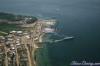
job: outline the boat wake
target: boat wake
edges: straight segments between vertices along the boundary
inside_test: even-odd
[[[68,36],[62,39],[56,40],[53,42],[60,42],[66,40],[70,40],[75,38],[72,36],[68,37]]]
[[[43,42],[48,43],[53,43],[62,42],[67,40],[71,40],[74,39],[74,36],[68,36],[56,34],[50,36],[48,36],[50,37]]]

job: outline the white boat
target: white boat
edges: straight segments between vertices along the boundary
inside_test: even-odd
[[[71,36],[70,37],[66,37],[64,38],[65,40],[68,39],[73,39],[75,37]]]
[[[67,40],[65,41],[70,40],[74,39],[74,36],[70,36],[62,35],[55,33],[51,33],[53,34],[48,34],[46,39],[42,42],[40,43],[54,43],[63,41]]]
[[[53,42],[61,42],[59,41],[70,40],[75,38],[73,36],[67,37],[69,36],[66,37],[62,39],[56,40]]]

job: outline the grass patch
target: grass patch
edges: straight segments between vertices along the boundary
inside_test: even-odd
[[[19,26],[15,24],[7,24],[3,23],[1,24],[0,25],[0,31],[4,32],[8,32],[7,33],[13,30],[21,30]],[[2,34],[2,33],[1,32],[1,34]]]

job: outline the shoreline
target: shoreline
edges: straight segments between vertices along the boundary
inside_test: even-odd
[[[37,21],[29,23],[25,22],[28,20],[24,20],[26,21],[19,26],[24,30],[20,30],[18,31],[14,30],[10,32],[9,32],[7,36],[2,38],[2,36],[0,39],[3,39],[2,40],[0,44],[5,44],[0,46],[5,47],[7,48],[2,50],[8,50],[4,52],[6,53],[6,56],[5,58],[4,56],[6,66],[10,64],[11,64],[15,65],[13,64],[16,63],[18,65],[16,66],[23,65],[22,61],[27,63],[28,65],[29,66],[34,66],[32,65],[36,66],[38,62],[39,61],[37,61],[34,59],[35,55],[36,55],[36,59],[38,55],[34,54],[38,52],[36,52],[37,50],[42,48],[41,52],[44,48],[44,51],[46,51],[46,53],[42,52],[39,53],[43,53],[47,56],[46,45],[45,47],[43,43],[42,45],[43,39],[43,35],[45,35],[45,34],[50,32],[50,34],[53,30],[51,26],[54,26],[56,21],[57,20],[51,19],[47,20],[43,19],[40,20],[39,18]],[[13,58],[17,59],[14,61],[10,59],[9,61],[8,58],[10,58],[10,56],[7,55],[7,53],[15,54],[15,57],[12,57]],[[13,61],[14,63],[10,63],[8,62]],[[42,63],[45,64],[44,62],[47,62],[45,61]],[[25,54],[27,56],[24,56]],[[25,59],[26,59],[28,60],[26,61]],[[1,47],[0,49],[2,49]],[[42,54],[39,55],[40,56]],[[26,57],[24,58],[22,57]],[[10,47],[7,47],[8,46]]]

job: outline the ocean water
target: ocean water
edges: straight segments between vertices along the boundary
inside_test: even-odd
[[[69,66],[72,61],[78,61],[80,62],[86,60],[84,61],[91,62],[99,62],[100,60],[100,0],[0,0],[0,11],[12,13],[19,14],[27,15],[31,15],[36,16],[40,18],[53,18],[57,19],[58,23],[59,23],[57,27],[58,27],[58,31],[60,34],[69,35],[67,36],[71,35],[75,37],[75,39],[73,40],[68,40],[57,43],[50,44],[46,44],[46,50],[48,50],[43,53],[48,53],[48,56],[50,65],[53,66]],[[44,66],[49,66],[49,64],[47,65]]]

